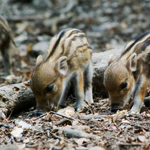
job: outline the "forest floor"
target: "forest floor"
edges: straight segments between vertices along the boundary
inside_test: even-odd
[[[93,1],[89,0],[62,0],[48,0],[43,1],[37,0],[31,0],[31,2],[24,0],[0,0],[0,15],[4,16],[8,21],[11,28],[14,39],[19,50],[16,50],[12,59],[12,69],[15,76],[14,80],[4,80],[2,76],[0,79],[1,86],[14,83],[19,83],[27,80],[30,78],[30,74],[35,65],[36,58],[39,54],[43,54],[46,49],[51,38],[62,29],[70,27],[74,27],[83,30],[86,34],[93,51],[101,52],[115,48],[123,48],[129,42],[133,40],[143,33],[149,30],[150,24],[150,19],[149,15],[150,5],[150,1],[131,1],[117,0],[113,2],[106,0],[97,0]],[[95,103],[89,106],[84,113],[79,113],[74,110],[74,107],[69,106],[56,112],[50,111],[40,116],[36,116],[32,113],[35,109],[35,107],[25,110],[13,116],[9,116],[5,119],[0,121],[0,150],[47,150],[51,149],[56,150],[133,150],[150,150],[150,110],[143,107],[142,111],[140,115],[130,115],[127,110],[119,111],[115,114],[111,113],[110,110],[109,100],[97,97],[94,99]],[[4,71],[3,63],[0,63],[0,69],[1,75]],[[2,58],[0,58],[0,62],[2,62]]]

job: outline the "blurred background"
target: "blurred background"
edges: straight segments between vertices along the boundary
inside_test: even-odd
[[[99,51],[103,51],[109,49],[118,47],[134,39],[145,31],[149,30],[150,26],[150,16],[149,18],[150,10],[150,2],[147,0],[140,1],[128,0],[118,0],[114,1],[106,0],[62,0],[12,0],[0,0],[0,14],[5,17],[8,21],[12,29],[15,40],[19,46],[23,44],[29,45],[29,44],[33,45],[41,41],[48,42],[52,36],[61,30],[65,28],[72,27],[78,28],[84,31],[87,35],[89,41],[93,50]]]
[[[88,40],[93,50],[100,52],[112,49],[113,48],[124,48],[126,44],[148,30],[149,30],[150,26],[150,2],[147,0],[140,1],[128,0],[116,0],[114,1],[108,0],[49,0],[0,0],[0,15],[6,18],[11,28],[14,39],[20,51],[19,55],[20,55],[20,68],[27,68],[30,70],[35,63],[35,60],[34,60],[39,53],[43,53],[47,48],[50,40],[53,36],[61,30],[67,28],[71,27],[78,28],[82,30],[86,33]],[[17,67],[17,64],[13,66]]]

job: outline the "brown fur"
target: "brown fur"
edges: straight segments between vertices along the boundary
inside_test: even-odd
[[[68,29],[62,31],[51,40],[47,55],[45,59],[42,59],[40,55],[40,58],[39,56],[37,62],[37,66],[32,73],[31,82],[31,87],[36,97],[37,103],[37,108],[43,110],[49,110],[56,106],[60,105],[64,105],[64,100],[66,99],[67,87],[69,82],[70,82],[73,78],[74,82],[75,91],[77,102],[76,106],[78,111],[83,105],[84,95],[86,98],[86,92],[90,87],[90,100],[86,99],[88,100],[86,101],[93,102],[92,96],[91,95],[92,90],[91,92],[92,85],[90,84],[92,80],[91,50],[88,43],[84,33],[77,29]],[[51,89],[53,85],[55,88],[51,91],[47,92],[47,88],[48,90],[50,85]],[[86,73],[88,77],[86,81],[84,79],[84,72],[88,72]],[[85,92],[84,89],[85,82],[89,83],[85,88]]]
[[[134,102],[133,106],[131,110],[132,113],[140,113],[141,108],[143,104],[143,100],[145,95],[146,89],[148,85],[148,81],[150,76],[150,63],[149,65],[150,57],[150,32],[147,32],[141,36],[127,46],[125,50],[119,59],[111,63],[106,70],[104,76],[104,84],[109,94],[109,97],[112,109],[113,110],[115,111],[119,109],[123,109],[129,100],[132,95]]]

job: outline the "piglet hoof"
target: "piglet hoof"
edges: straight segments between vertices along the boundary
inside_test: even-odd
[[[140,114],[139,110],[133,109],[131,109],[129,113],[131,115],[139,115]]]
[[[85,111],[85,107],[77,107],[76,105],[76,101],[75,103],[68,105],[75,108],[75,112],[76,111],[80,113],[86,112]]]
[[[87,109],[86,107],[78,107],[80,108],[76,108],[75,110],[80,113],[84,113],[88,110]]]
[[[133,115],[137,115],[140,114],[140,113],[142,106],[140,105],[141,106],[137,105],[133,105],[130,111],[130,113],[135,114]]]

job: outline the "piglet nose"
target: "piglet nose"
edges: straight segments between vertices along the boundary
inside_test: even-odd
[[[118,105],[114,104],[112,104],[111,107],[111,112],[118,112],[116,111],[120,109],[119,108]]]

